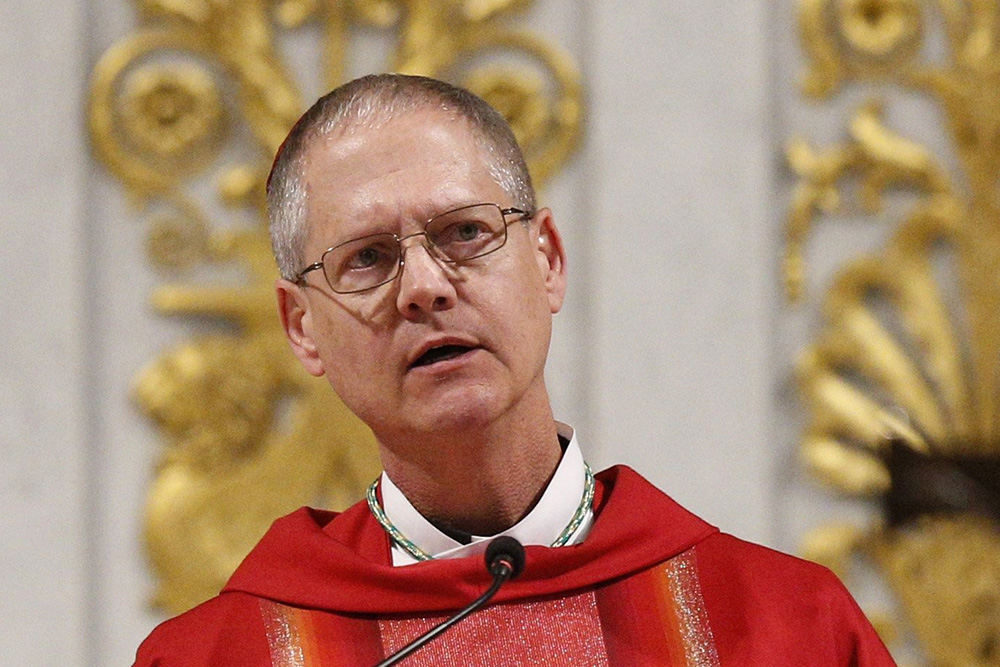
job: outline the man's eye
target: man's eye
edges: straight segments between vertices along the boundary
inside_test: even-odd
[[[458,243],[465,243],[478,240],[490,231],[487,225],[476,221],[466,221],[450,225],[439,234],[435,242],[442,245],[446,245]]]
[[[369,246],[360,250],[353,255],[347,265],[347,268],[353,270],[369,268],[374,266],[384,259],[385,255],[379,248],[373,246]]]
[[[475,223],[465,223],[457,227],[456,234],[457,238],[464,241],[474,240],[482,231],[479,225]]]

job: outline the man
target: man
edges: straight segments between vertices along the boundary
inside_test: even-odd
[[[267,190],[272,238],[282,278],[277,283],[278,308],[291,347],[309,373],[328,378],[335,392],[375,433],[385,471],[363,502],[340,514],[304,509],[276,522],[217,598],[159,627],[139,649],[137,665],[374,665],[473,600],[491,583],[481,557],[491,536],[508,533],[527,545],[524,573],[501,588],[493,603],[416,652],[404,665],[893,665],[892,660],[849,595],[827,570],[720,533],[681,508],[627,468],[614,468],[593,478],[570,428],[554,421],[543,376],[553,314],[560,310],[566,287],[566,257],[551,211],[536,208],[528,172],[509,127],[492,108],[468,92],[425,78],[382,74],[351,82],[324,97],[298,121],[276,158]]]

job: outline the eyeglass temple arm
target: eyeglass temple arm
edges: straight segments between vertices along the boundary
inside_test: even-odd
[[[323,262],[319,261],[312,264],[306,267],[300,271],[296,277],[296,283],[300,284],[304,282],[306,274],[312,271],[318,270],[323,267]]]
[[[507,226],[514,223],[532,219],[534,214],[519,208],[511,207],[500,209],[501,213],[504,217],[514,214],[518,214],[518,217],[511,221],[504,224]]]

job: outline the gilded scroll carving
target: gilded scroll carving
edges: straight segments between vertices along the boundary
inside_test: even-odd
[[[941,156],[885,121],[884,102],[872,101],[855,110],[843,144],[815,149],[804,138],[791,141],[787,157],[798,180],[788,215],[785,279],[789,295],[797,300],[806,294],[804,246],[817,217],[836,213],[852,180],[863,212],[884,217],[886,191],[904,191],[915,199],[880,252],[849,260],[823,294],[823,331],[801,356],[797,374],[809,417],[800,450],[808,468],[833,490],[879,503],[884,519],[870,526],[830,525],[807,538],[806,554],[827,563],[846,576],[853,556],[862,555],[885,577],[931,665],[1000,665],[1000,391],[1000,211],[997,198],[1000,160],[1000,63],[999,4],[994,0],[918,2],[914,0],[800,0],[800,33],[809,62],[801,83],[805,94],[825,100],[849,83],[891,84],[911,89],[938,102],[960,167],[950,172]],[[946,45],[940,55],[930,46],[932,33]]]

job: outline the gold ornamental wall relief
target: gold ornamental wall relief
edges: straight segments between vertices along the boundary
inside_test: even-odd
[[[154,604],[176,613],[214,595],[273,519],[305,503],[339,509],[358,499],[380,468],[370,432],[336,401],[327,383],[307,376],[289,351],[276,316],[272,284],[277,276],[266,231],[264,183],[275,150],[306,105],[302,83],[319,72],[321,92],[347,80],[352,44],[366,35],[374,42],[392,44],[382,69],[440,77],[472,89],[505,113],[523,146],[536,183],[543,186],[575,149],[581,130],[582,98],[578,69],[567,55],[547,39],[510,24],[532,0],[135,0],[138,27],[103,54],[92,74],[88,115],[93,150],[146,220],[148,261],[162,274],[162,282],[150,296],[153,309],[164,316],[191,321],[190,339],[153,359],[134,381],[134,398],[165,442],[145,506],[145,542],[157,580]],[[296,72],[286,54],[300,51],[309,44],[312,72]]]
[[[844,141],[819,148],[800,138],[791,140],[786,154],[797,180],[788,217],[785,280],[792,299],[806,299],[804,247],[817,218],[837,214],[846,197],[856,197],[862,213],[894,225],[887,242],[875,252],[848,260],[821,296],[822,330],[801,356],[797,374],[809,417],[800,450],[809,469],[826,485],[848,496],[870,500],[881,518],[866,526],[838,522],[808,536],[805,555],[829,564],[850,583],[853,564],[864,560],[884,578],[898,602],[899,614],[873,614],[889,644],[902,631],[914,635],[928,663],[939,667],[1000,666],[1000,189],[1000,0],[798,0],[799,31],[808,64],[800,82],[806,95],[822,102],[851,85],[876,93],[844,119]],[[949,149],[932,151],[927,142],[888,120],[901,90],[936,103]],[[893,221],[885,202],[894,197],[906,211]]]

